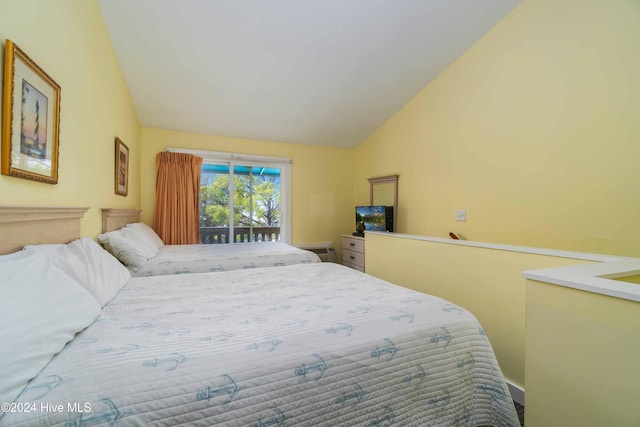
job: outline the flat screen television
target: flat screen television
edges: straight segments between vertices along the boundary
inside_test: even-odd
[[[355,210],[356,222],[356,229],[358,232],[371,231],[382,231],[393,232],[393,206],[356,206]]]

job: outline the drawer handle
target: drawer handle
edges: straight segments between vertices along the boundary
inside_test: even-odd
[[[350,243],[350,246],[355,246],[355,243]]]
[[[354,256],[350,256],[351,259],[354,260],[355,260],[355,257]]]

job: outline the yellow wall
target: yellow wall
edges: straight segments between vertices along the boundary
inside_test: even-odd
[[[84,0],[0,0],[0,38],[2,42],[2,63],[4,63],[4,39],[9,38],[54,79],[61,87],[59,166],[59,180],[57,185],[44,184],[8,176],[0,175],[0,204],[11,205],[61,206],[91,206],[82,222],[82,235],[95,236],[101,232],[101,207],[138,208],[140,201],[140,124],[96,2]],[[114,195],[114,136],[118,136],[129,146],[130,154],[128,197]]]
[[[640,426],[640,407],[638,403],[638,386],[640,382],[640,372],[638,360],[640,353],[640,304],[634,302],[552,285],[527,279],[526,290],[527,305],[526,350],[526,404],[525,423],[528,427],[564,426]]]
[[[341,246],[339,238],[340,234],[351,232],[354,227],[353,198],[353,173],[352,168],[353,150],[226,137],[178,132],[158,129],[142,128],[141,195],[142,217],[144,222],[152,225],[155,202],[155,185],[156,179],[155,158],[156,154],[170,147],[292,158],[292,244],[323,242],[332,241],[338,252]]]
[[[620,281],[632,283],[636,284],[640,284],[640,275],[632,275],[634,276],[619,277],[614,279]]]
[[[399,174],[399,232],[444,237],[451,231],[460,232],[471,240],[634,256],[640,256],[640,227],[636,226],[640,211],[640,198],[636,197],[640,176],[637,160],[640,156],[640,125],[638,103],[640,96],[640,3],[636,0],[525,0],[501,22],[357,148],[354,165],[355,203],[368,203],[368,177]],[[467,222],[455,222],[457,209],[467,209]]]
[[[404,237],[391,234],[367,234],[365,258],[366,272],[375,276],[400,285],[446,299],[468,310],[477,317],[489,337],[505,377],[512,383],[521,387],[525,387],[525,279],[521,273],[526,270],[584,264],[588,261],[539,254],[464,246],[454,242],[444,243]]]

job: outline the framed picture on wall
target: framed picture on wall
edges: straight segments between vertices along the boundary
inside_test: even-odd
[[[59,123],[60,117],[60,86],[11,40],[7,39],[5,49],[2,130],[1,174],[53,184],[58,182]]]
[[[129,152],[129,148],[117,136],[115,139],[115,193],[120,195],[127,196],[128,192],[128,174]]]

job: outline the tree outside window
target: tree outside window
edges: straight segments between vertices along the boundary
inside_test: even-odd
[[[281,213],[280,198],[280,169],[276,168],[237,166],[231,168],[227,165],[203,165],[200,192],[200,228],[230,229],[232,234],[238,236],[233,230],[240,230],[247,233],[251,241],[255,240],[256,233],[264,232],[263,227],[278,227],[277,235],[279,235]],[[224,243],[238,240],[231,239],[228,234]],[[231,200],[233,207],[233,217],[230,216]],[[232,178],[233,186],[229,185]],[[233,227],[229,227],[232,220]]]

